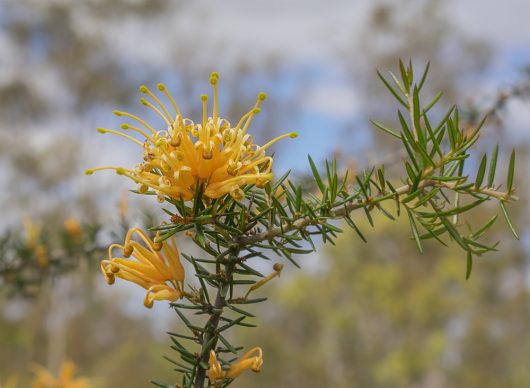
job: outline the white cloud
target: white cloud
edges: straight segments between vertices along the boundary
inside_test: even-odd
[[[505,123],[504,127],[512,133],[518,135],[530,138],[530,102],[527,100],[519,100],[515,99],[508,102],[504,116],[505,116]]]
[[[530,46],[530,23],[528,23],[528,16],[530,13],[530,3],[526,0],[505,0],[501,2],[494,0],[469,0],[465,1],[453,1],[450,7],[447,7],[453,22],[457,24],[463,31],[488,42],[493,43],[499,46],[509,47],[526,46]]]
[[[326,116],[332,116],[338,119],[345,118],[351,118],[357,113],[360,105],[359,96],[351,86],[351,84],[337,85],[322,84],[304,92],[304,107],[310,110]]]

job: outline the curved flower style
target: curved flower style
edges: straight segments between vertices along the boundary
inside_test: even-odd
[[[113,133],[129,139],[143,148],[144,162],[131,169],[108,166],[91,169],[85,172],[89,175],[98,170],[110,169],[128,177],[139,184],[139,192],[144,193],[152,188],[162,202],[165,196],[177,199],[191,200],[201,187],[204,197],[215,199],[229,193],[237,200],[245,198],[241,186],[254,184],[260,188],[273,178],[271,171],[273,162],[272,157],[266,155],[266,150],[274,143],[287,137],[298,137],[294,132],[279,136],[262,146],[256,145],[247,131],[254,116],[260,112],[260,104],[266,97],[265,93],[260,93],[253,108],[239,120],[236,126],[232,126],[227,120],[218,116],[218,73],[212,73],[210,80],[214,92],[212,116],[208,118],[207,103],[208,95],[201,95],[203,108],[202,123],[198,125],[182,116],[178,107],[171,95],[163,84],[158,84],[159,91],[165,94],[175,112],[174,117],[161,100],[145,86],[140,86],[140,91],[150,97],[154,103],[143,98],[141,102],[161,116],[167,126],[167,130],[156,130],[144,120],[126,112],[114,111],[116,115],[126,117],[139,123],[142,129],[125,123],[120,127],[124,130],[136,132],[145,137],[144,143],[125,133],[111,129],[99,128],[99,133]]]
[[[109,259],[101,261],[101,269],[108,284],[114,284],[116,276],[135,283],[148,290],[143,304],[150,309],[153,305],[154,300],[164,300],[175,301],[183,296],[185,271],[180,259],[176,244],[173,238],[157,243],[150,239],[144,231],[138,228],[133,228],[128,231],[123,245],[113,244],[109,246]],[[115,248],[121,249],[124,257],[113,257],[113,252]],[[143,243],[133,240],[135,234]],[[138,261],[126,259],[132,256]]]
[[[34,367],[35,373],[35,377],[32,383],[33,388],[91,388],[90,380],[83,378],[74,378],[76,371],[76,367],[74,363],[70,361],[65,361],[61,366],[58,378],[56,378],[46,369],[38,365]]]
[[[241,375],[245,371],[249,369],[255,372],[260,372],[263,361],[262,349],[259,347],[254,347],[244,355],[225,372],[222,368],[213,349],[210,353],[210,357],[209,362],[210,366],[207,373],[212,384],[217,385],[225,379],[234,379]]]

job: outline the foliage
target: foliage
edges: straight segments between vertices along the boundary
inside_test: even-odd
[[[481,157],[479,165],[471,168],[468,162],[484,121],[473,128],[461,128],[458,109],[454,106],[437,119],[433,109],[441,99],[441,93],[425,104],[420,96],[428,75],[429,64],[418,78],[411,65],[399,62],[400,77],[378,75],[398,104],[399,128],[393,128],[377,121],[371,123],[399,142],[406,152],[403,162],[403,175],[400,179],[388,178],[384,166],[374,167],[352,177],[348,171],[340,175],[336,161],[326,162],[322,172],[308,155],[312,176],[311,191],[290,180],[288,171],[275,181],[271,180],[272,157],[265,157],[264,148],[252,143],[246,132],[253,115],[259,112],[257,105],[234,128],[217,116],[217,74],[210,77],[214,88],[214,119],[206,117],[206,97],[202,97],[204,109],[202,125],[184,120],[173,100],[169,98],[177,114],[174,120],[159,100],[144,86],[140,90],[152,97],[161,110],[142,98],[142,103],[161,115],[168,127],[168,131],[158,131],[136,116],[118,112],[142,124],[152,135],[127,124],[121,127],[145,135],[146,143],[133,140],[143,147],[144,163],[135,170],[111,167],[97,168],[87,172],[109,168],[139,183],[138,195],[157,195],[169,219],[153,229],[154,239],[137,228],[130,229],[123,245],[113,244],[109,249],[109,260],[104,260],[101,267],[108,283],[113,284],[115,275],[147,289],[145,307],[151,307],[154,300],[167,300],[188,331],[169,333],[175,355],[167,358],[182,376],[181,387],[228,386],[245,370],[260,371],[263,360],[261,348],[257,347],[238,358],[243,347],[232,343],[230,333],[235,327],[254,327],[256,305],[267,299],[254,297],[254,291],[280,275],[284,265],[276,262],[270,275],[263,274],[261,261],[280,256],[298,268],[298,257],[318,249],[319,240],[333,244],[346,225],[362,240],[366,241],[364,228],[360,226],[359,213],[372,228],[381,215],[393,221],[403,214],[408,221],[411,238],[421,253],[426,243],[437,242],[446,246],[451,242],[465,252],[466,264],[465,276],[469,279],[475,257],[496,250],[497,243],[490,244],[482,238],[497,220],[496,215],[477,226],[468,224],[464,217],[490,200],[497,201],[512,233],[518,237],[505,205],[514,199],[515,152],[511,154],[504,182],[500,185],[497,172],[498,147]],[[41,243],[27,237],[25,249],[12,251],[7,238],[3,244],[5,264],[2,274],[6,282],[23,289],[20,285],[34,282],[31,276],[17,285],[10,273],[36,273],[26,269],[28,263],[40,262],[32,259]],[[178,233],[185,233],[199,249],[200,254],[178,253],[172,239]],[[197,284],[182,288],[184,273],[180,263],[181,257],[191,264]],[[187,135],[199,139],[190,145],[196,154],[179,156],[179,147],[185,147]],[[79,243],[85,253],[96,250],[93,232],[88,240]],[[61,268],[68,268],[66,256],[54,255],[51,263]],[[143,241],[144,246],[130,237],[136,232]],[[123,257],[113,257],[113,248],[121,250]],[[193,183],[177,173],[191,173]],[[167,387],[172,385],[154,381],[156,386]],[[209,176],[202,176],[206,165],[210,170]],[[180,160],[187,160],[187,165],[179,165]],[[208,180],[215,173],[218,180]],[[103,128],[100,132],[117,132]],[[132,255],[138,261],[126,260]],[[435,337],[433,347],[439,348]],[[158,88],[165,93],[165,85]]]
[[[270,252],[283,257],[298,267],[295,255],[306,254],[315,249],[315,236],[332,244],[341,230],[332,220],[342,219],[364,240],[363,234],[350,215],[357,210],[363,212],[370,224],[374,225],[373,211],[380,212],[392,220],[402,212],[407,215],[412,237],[421,252],[424,240],[434,239],[444,245],[453,240],[467,255],[466,277],[470,276],[474,257],[495,250],[496,244],[488,245],[480,239],[495,221],[496,216],[474,230],[462,222],[462,215],[491,199],[497,200],[513,233],[517,236],[504,205],[515,196],[513,185],[515,162],[514,152],[510,158],[504,192],[496,183],[497,150],[489,158],[485,155],[471,180],[464,164],[470,156],[469,150],[477,140],[483,123],[470,131],[460,130],[458,109],[454,106],[439,120],[434,122],[429,113],[442,94],[425,104],[421,103],[420,93],[425,82],[429,65],[417,80],[410,65],[400,64],[400,79],[390,73],[394,85],[379,73],[380,78],[404,110],[397,111],[401,127],[397,130],[374,121],[374,125],[401,142],[408,156],[403,162],[406,174],[399,186],[392,184],[385,174],[384,167],[376,168],[354,177],[354,184],[349,186],[347,173],[339,178],[336,162],[327,162],[322,174],[309,156],[309,161],[317,190],[313,193],[304,193],[301,187],[287,180],[289,172],[273,183],[267,183],[263,189],[251,186],[243,187],[244,197],[232,195],[213,199],[204,197],[199,184],[192,202],[170,197],[163,198],[174,207],[166,210],[172,222],[152,229],[158,233],[155,242],[161,243],[176,233],[190,230],[193,241],[203,251],[204,257],[182,254],[193,266],[201,287],[183,295],[186,302],[170,303],[188,329],[188,333],[169,333],[179,360],[168,358],[183,375],[182,386],[204,387],[207,370],[211,385],[227,386],[232,382],[231,370],[242,362],[229,359],[231,353],[236,356],[241,348],[228,341],[227,331],[236,326],[254,326],[247,305],[263,302],[264,298],[249,298],[249,294],[274,276],[265,277],[249,263],[269,259]],[[382,206],[388,203],[393,204],[394,213]],[[221,372],[217,359],[227,372]],[[207,316],[206,323],[200,323],[202,316]],[[151,173],[165,174],[162,169]],[[278,273],[282,268],[277,266],[273,269]]]

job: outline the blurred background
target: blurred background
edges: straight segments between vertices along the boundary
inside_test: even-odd
[[[530,303],[528,173],[530,142],[530,5],[524,0],[451,0],[265,1],[61,0],[0,0],[0,159],[1,263],[35,256],[38,264],[25,278],[9,272],[5,265],[0,288],[0,384],[17,375],[20,387],[28,386],[34,362],[56,371],[66,358],[75,361],[81,375],[91,377],[102,387],[147,387],[151,378],[175,383],[179,379],[162,355],[173,355],[166,331],[179,329],[179,318],[161,302],[149,311],[142,306],[143,290],[121,282],[109,288],[98,271],[103,252],[79,250],[82,238],[100,245],[116,240],[127,225],[154,225],[161,219],[156,202],[127,193],[132,183],[109,172],[85,176],[84,169],[104,164],[131,166],[139,161],[135,147],[121,138],[97,134],[95,127],[119,127],[113,108],[145,116],[137,87],[165,82],[188,118],[199,119],[200,94],[209,92],[208,77],[211,71],[220,71],[221,115],[234,122],[253,105],[258,91],[268,92],[268,98],[252,130],[258,142],[288,131],[299,131],[300,137],[276,146],[275,169],[280,175],[289,168],[299,178],[308,172],[307,152],[320,164],[327,158],[337,158],[341,167],[358,171],[382,162],[394,167],[395,178],[403,174],[399,144],[370,126],[369,118],[392,124],[397,106],[377,78],[375,69],[396,71],[399,58],[414,60],[418,72],[430,61],[429,93],[444,92],[442,106],[459,105],[470,126],[488,112],[490,116],[475,152],[490,151],[499,142],[502,167],[513,146],[517,149],[516,182],[521,200],[510,206],[522,240],[513,240],[502,218],[490,234],[491,241],[501,241],[499,251],[476,260],[471,280],[465,281],[465,257],[459,250],[429,243],[421,256],[409,238],[407,220],[376,219],[376,229],[362,224],[368,244],[346,232],[334,247],[323,246],[317,253],[301,258],[302,270],[290,268],[261,295],[271,297],[256,321],[260,328],[237,331],[234,341],[265,349],[263,373],[244,375],[233,386],[277,387],[530,387]],[[48,257],[62,256],[69,265],[62,271],[48,271]],[[499,211],[494,204],[473,216],[483,222]],[[32,232],[47,249],[46,254],[35,249],[28,253]],[[116,234],[100,232],[98,225],[113,228]]]

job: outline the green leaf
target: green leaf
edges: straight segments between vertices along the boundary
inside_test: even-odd
[[[447,123],[448,136],[449,138],[451,149],[453,151],[455,151],[457,147],[457,130],[456,130],[452,120],[450,119],[452,118],[448,118]],[[456,113],[456,108],[455,111]]]
[[[488,179],[488,187],[492,187],[494,182],[495,175],[497,162],[499,146],[497,144],[494,150],[492,157],[490,161]]]
[[[424,134],[421,128],[420,119],[421,114],[420,107],[419,92],[417,87],[414,87],[413,94],[413,105],[412,109],[413,115],[412,115],[414,127],[419,144],[421,149],[426,147]]]
[[[154,385],[161,388],[171,388],[175,386],[171,384],[162,383],[157,381],[152,380],[149,382]]]
[[[189,372],[193,371],[192,370],[192,368],[188,366],[178,362],[174,360],[169,357],[164,355],[162,357],[171,363],[178,366],[183,369]]]
[[[430,62],[427,62],[425,69],[422,76],[419,84],[418,85],[418,89],[421,90],[425,81],[427,77],[430,66]]]
[[[194,240],[195,241],[196,241],[200,247],[204,248],[206,245],[206,240],[203,228],[201,224],[195,224],[196,237],[195,235]]]
[[[433,218],[442,217],[447,217],[452,216],[463,213],[479,205],[486,200],[487,200],[487,198],[483,198],[466,205],[460,207],[456,207],[452,209],[445,211],[438,211],[430,213],[419,213],[423,216],[428,217],[435,217]]]
[[[313,175],[318,186],[322,194],[325,190],[325,186],[319,174],[315,164],[310,155],[308,155],[308,158]]]
[[[371,123],[376,127],[393,136],[399,139],[401,138],[400,134],[393,130],[374,120],[370,120]]]
[[[196,337],[188,336],[181,334],[173,332],[167,332],[167,334],[171,336],[175,336],[180,338],[187,339],[193,341],[197,341]]]
[[[204,346],[203,344],[202,350],[200,354],[199,359],[202,359],[205,354],[213,347],[213,345],[217,340],[217,336],[215,335],[214,334]]]
[[[415,209],[423,205],[435,197],[439,194],[440,190],[439,188],[434,188],[429,192],[425,195],[422,196],[411,208]],[[419,193],[423,194],[423,191],[419,192]]]
[[[501,200],[500,203],[501,208],[505,219],[512,233],[517,240],[519,240],[519,237],[513,224],[511,220],[508,212],[505,205],[504,201]]]
[[[403,131],[401,132],[404,134],[408,144],[416,151],[417,147],[416,141],[414,135],[408,126],[408,125],[403,115],[399,109],[398,112],[398,117]]]
[[[363,234],[362,234],[360,230],[348,214],[345,217],[345,220],[350,227],[354,230],[361,239],[362,241],[366,243],[367,241]]]
[[[230,309],[239,313],[245,316],[251,317],[255,317],[255,315],[251,314],[251,313],[236,307],[230,304],[226,304],[226,306]]]
[[[479,190],[482,184],[486,168],[487,159],[487,155],[485,153],[480,163],[475,182],[475,189]]]
[[[410,211],[407,211],[408,219],[409,217],[409,222],[413,237],[416,243],[417,247],[421,254],[423,251],[417,227],[414,219],[413,216]]]
[[[203,208],[202,197],[203,192],[204,188],[204,184],[200,184],[197,190],[196,191],[194,198],[193,207],[193,215],[195,215],[199,214],[199,211]]]
[[[508,173],[507,180],[507,193],[509,194],[512,192],[514,175],[515,165],[515,149],[513,149],[510,158]]]
[[[233,320],[229,320],[229,323],[220,327],[217,331],[220,332],[222,332],[226,330],[231,327],[240,323],[245,319],[248,317],[244,315],[241,315],[241,316]]]
[[[402,93],[404,95],[406,95],[408,92],[408,90],[401,84],[396,76],[390,71],[389,72],[389,73],[391,77]]]
[[[169,238],[175,234],[180,230],[184,230],[184,228],[178,228],[178,227],[161,234],[160,234],[157,240],[157,242],[161,242]],[[187,224],[185,229],[189,229],[193,227],[193,225],[190,225],[190,227],[187,227]]]
[[[231,353],[236,354],[237,354],[237,350],[221,335],[219,335],[219,339]]]
[[[428,119],[427,115],[424,114],[424,117],[425,127],[429,135],[429,137],[432,143],[432,150],[430,154],[430,156],[431,160],[435,153],[438,153],[439,156],[443,156],[443,153],[440,147],[440,143],[436,137]]]
[[[440,99],[443,95],[443,92],[439,92],[428,104],[423,107],[423,114],[425,118],[425,115]]]
[[[445,217],[440,217],[440,219],[443,224],[448,232],[451,236],[464,250],[469,251],[469,248],[457,230],[453,225],[452,223],[448,221]]]
[[[471,274],[473,263],[472,253],[469,250],[467,253],[467,257],[466,274],[466,280],[468,280]]]
[[[412,79],[409,75],[406,68],[401,60],[399,60],[399,67],[404,86],[404,88],[406,91],[410,90],[411,82],[412,84]]]
[[[381,73],[378,70],[376,71],[378,76],[387,88],[397,100],[398,102],[406,108],[408,108],[408,104],[405,102],[388,82]]]
[[[472,239],[475,240],[481,237],[496,221],[498,217],[495,215],[482,227],[473,234],[471,236]]]

